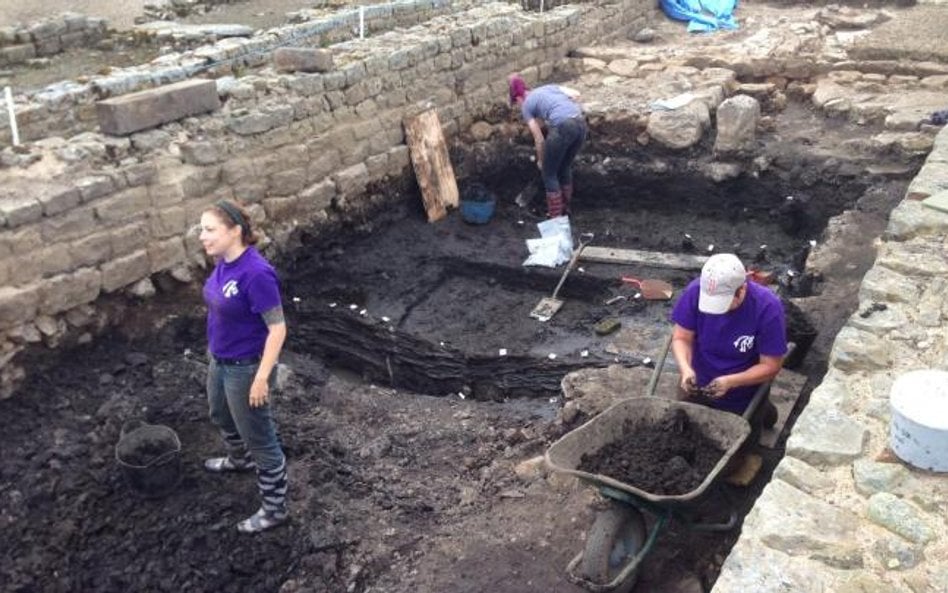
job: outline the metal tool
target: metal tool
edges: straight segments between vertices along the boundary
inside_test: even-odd
[[[671,284],[663,280],[651,279],[639,279],[627,276],[623,276],[620,281],[636,286],[646,300],[670,300],[674,293],[674,289]]]
[[[571,258],[565,270],[551,296],[542,298],[530,312],[531,317],[543,322],[549,321],[560,309],[563,305],[564,301],[557,298],[559,292],[571,270],[575,267],[579,259],[580,254],[585,247],[595,236],[591,233],[583,233],[580,237],[580,242],[578,247],[574,250]]]

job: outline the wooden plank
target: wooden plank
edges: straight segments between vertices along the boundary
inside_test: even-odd
[[[430,110],[415,117],[406,119],[404,125],[412,163],[422,195],[429,222],[433,222],[446,217],[446,206],[457,207],[459,198],[457,185],[443,133],[436,111]]]
[[[771,429],[762,429],[759,442],[763,447],[773,448],[779,440],[790,414],[794,408],[807,380],[806,376],[783,368],[776,377],[771,389],[770,400],[776,407],[778,411],[778,420]]]
[[[636,264],[661,268],[669,268],[688,271],[696,271],[701,269],[708,257],[706,256],[666,253],[614,248],[587,246],[581,255],[580,260],[600,263],[623,264]]]

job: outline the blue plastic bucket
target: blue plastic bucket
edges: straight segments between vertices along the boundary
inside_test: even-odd
[[[483,201],[461,200],[460,205],[460,210],[462,218],[465,222],[472,224],[485,224],[489,222],[495,212],[496,200]]]

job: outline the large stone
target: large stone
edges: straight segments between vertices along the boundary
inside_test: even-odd
[[[920,235],[933,233],[944,234],[948,231],[948,213],[937,210],[924,205],[921,201],[913,200],[904,200],[895,207],[890,215],[889,223],[886,232],[887,237],[898,240],[906,240]],[[948,195],[948,191],[943,191],[935,195]]]
[[[745,520],[743,528],[744,533],[751,533],[771,548],[794,556],[811,556],[816,553],[837,555],[850,553],[860,519],[854,514],[831,505],[780,480],[774,480],[764,490]]]
[[[895,303],[916,303],[920,293],[920,289],[917,282],[909,277],[881,266],[873,266],[866,274],[860,287],[859,294],[860,301],[877,301],[890,304]],[[910,202],[902,201],[903,205]]]
[[[113,292],[149,275],[150,265],[147,250],[141,249],[123,257],[109,262],[101,266],[102,274],[102,289],[107,292]]]
[[[699,142],[703,135],[704,129],[703,118],[696,111],[680,108],[675,110],[663,111],[656,111],[651,113],[648,120],[647,134],[660,144],[668,148],[679,150],[688,148]]]
[[[23,287],[0,286],[0,328],[12,327],[31,320],[36,314],[39,301],[39,286],[34,284]]]
[[[631,394],[644,394],[652,371],[644,367],[629,368],[618,365],[612,365],[605,368],[595,369],[591,368],[578,370],[567,374],[561,381],[561,387],[566,403],[561,417],[567,422],[576,418],[587,419],[598,414],[606,408]],[[664,381],[673,382],[668,376]]]
[[[99,294],[101,287],[102,274],[97,270],[90,268],[82,268],[73,273],[60,275],[44,282],[41,288],[40,294],[39,313],[49,315],[54,315],[82,304],[92,302]]]
[[[793,457],[785,456],[774,470],[774,478],[779,479],[809,494],[816,495],[831,490],[835,484],[834,480],[827,474],[803,461]]]
[[[333,69],[333,54],[327,50],[312,48],[297,48],[283,47],[275,50],[273,54],[273,60],[276,70],[284,72],[327,72]]]
[[[43,205],[30,193],[30,195],[25,194],[21,195],[17,194],[0,194],[0,224],[12,228],[36,221],[43,217]]]
[[[834,406],[811,401],[801,414],[794,426],[793,431],[787,442],[786,453],[815,465],[838,465],[846,463],[862,455],[868,438],[868,429]]]
[[[860,304],[860,313],[851,317],[849,324],[853,327],[879,337],[883,337],[892,331],[904,327],[911,322],[905,312],[898,305],[889,305],[883,310],[871,310],[873,303],[865,302]]]
[[[114,135],[126,135],[186,117],[219,109],[221,105],[215,81],[194,79],[158,87],[100,101],[96,105],[100,127],[103,133]]]
[[[714,147],[715,152],[720,153],[745,152],[753,150],[755,146],[757,123],[760,117],[760,105],[757,99],[746,95],[737,95],[723,101],[717,108],[717,134]]]
[[[819,563],[805,558],[795,557],[772,549],[763,544],[757,538],[748,537],[746,532],[737,542],[722,566],[720,574],[714,585],[714,593],[825,593],[831,590],[833,579],[831,570]]]
[[[845,326],[836,337],[830,356],[832,364],[837,368],[843,371],[860,371],[880,369],[889,367],[892,363],[892,356],[891,345],[885,340],[851,326]]]
[[[871,521],[886,528],[910,541],[925,544],[936,538],[935,532],[925,514],[915,506],[888,492],[880,492],[870,497],[867,515]]]
[[[909,473],[905,467],[897,463],[881,463],[868,459],[857,459],[853,465],[853,475],[856,490],[866,496],[885,491],[893,491],[908,477]]]

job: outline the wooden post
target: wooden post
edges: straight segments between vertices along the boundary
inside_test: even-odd
[[[440,122],[436,110],[429,110],[415,117],[404,120],[404,125],[412,163],[430,223],[446,217],[446,206],[457,207],[459,198],[457,185]]]

